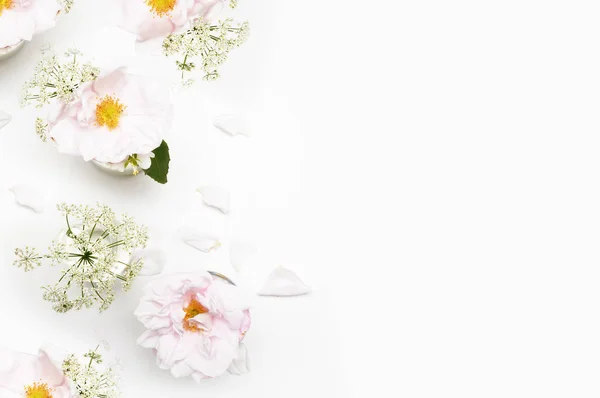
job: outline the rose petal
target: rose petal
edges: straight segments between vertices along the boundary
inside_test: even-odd
[[[312,289],[301,281],[299,277],[292,271],[280,266],[274,269],[269,276],[267,282],[258,294],[262,296],[296,296],[310,293]]]
[[[224,214],[228,214],[230,210],[230,196],[228,192],[221,188],[217,186],[211,186],[207,187],[202,187],[197,189],[198,192],[202,194],[204,203],[209,206],[213,207],[219,210]]]
[[[38,190],[30,186],[25,184],[13,186],[10,190],[15,195],[15,199],[18,204],[22,206],[30,208],[38,213],[42,213],[44,210],[44,198],[42,193]]]
[[[213,120],[213,125],[222,131],[232,136],[240,135],[249,136],[245,123],[243,118],[237,115],[222,115],[216,116]]]
[[[231,241],[230,248],[230,261],[233,267],[239,272],[244,263],[251,257],[255,254],[258,248],[256,244],[253,240],[237,237],[233,237]]]
[[[249,372],[250,368],[248,352],[247,348],[244,343],[240,343],[237,356],[232,362],[228,369],[229,373],[236,375],[241,375]]]
[[[7,125],[12,119],[11,115],[1,110],[0,111],[0,129],[1,129]]]
[[[196,229],[192,227],[183,226],[180,231],[182,240],[188,245],[197,249],[203,252],[207,253],[217,249],[222,245],[218,238],[213,235],[200,232]]]

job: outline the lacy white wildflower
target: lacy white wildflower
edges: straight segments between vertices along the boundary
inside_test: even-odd
[[[219,76],[218,67],[226,61],[230,51],[242,45],[246,40],[249,34],[249,22],[238,23],[231,19],[226,19],[213,24],[203,19],[197,19],[189,30],[179,34],[170,34],[163,42],[163,51],[166,56],[179,56],[184,58],[176,61],[177,68],[182,71],[182,79],[185,73],[196,69],[197,65],[192,60],[196,57],[201,57],[200,68],[204,71],[204,80],[216,80]],[[191,82],[186,81],[186,86]]]
[[[95,207],[60,204],[57,209],[63,213],[67,225],[63,241],[53,242],[44,255],[29,247],[15,250],[16,259],[13,264],[28,272],[41,266],[43,260],[48,261],[51,266],[63,266],[60,279],[53,285],[44,286],[43,298],[53,304],[53,309],[60,313],[99,305],[100,311],[106,310],[114,300],[114,286],[119,280],[126,291],[143,267],[143,260],[129,261],[133,249],[145,247],[148,239],[146,227],[136,224],[132,218],[126,215],[118,216],[108,207],[100,204]],[[125,254],[127,261],[122,261]]]
[[[82,63],[76,58],[82,54],[75,50],[70,50],[64,55],[70,58],[68,62],[61,62],[55,54],[51,53],[43,58],[38,64],[35,69],[33,78],[24,85],[21,102],[22,106],[29,105],[34,105],[39,108],[51,103],[51,101],[58,100],[68,104],[77,98],[76,93],[77,89],[81,87],[83,83],[93,81],[100,75],[100,70],[89,63]]]
[[[74,355],[70,355],[62,362],[62,370],[65,376],[70,379],[80,398],[115,398],[120,396],[118,389],[118,379],[115,367],[105,367],[100,365],[103,363],[103,357],[98,351],[99,347],[83,355],[83,360],[81,361]]]

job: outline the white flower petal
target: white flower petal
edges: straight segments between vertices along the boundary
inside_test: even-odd
[[[312,289],[301,281],[299,277],[292,271],[280,266],[274,269],[269,276],[267,282],[258,294],[262,296],[296,296],[310,293]]]
[[[160,274],[164,270],[167,260],[166,252],[162,249],[150,248],[144,249],[135,249],[131,257],[131,261],[132,263],[136,261],[141,258],[145,261],[142,269],[139,275],[144,276],[152,276]]]
[[[213,235],[205,233],[200,232],[196,229],[188,226],[183,226],[180,231],[182,240],[188,245],[197,249],[203,252],[207,253],[217,249],[222,245],[218,238]]]
[[[256,244],[253,240],[236,237],[232,237],[230,245],[230,261],[235,270],[239,272],[244,263],[253,255],[255,254],[258,248]]]
[[[18,204],[32,209],[33,210],[38,213],[42,213],[44,210],[44,197],[42,193],[38,190],[30,186],[25,184],[13,186],[10,190],[15,195],[15,199]]]
[[[204,203],[209,206],[213,207],[219,210],[225,214],[229,213],[230,209],[230,196],[228,192],[221,188],[217,186],[211,186],[207,187],[202,187],[197,189],[198,192],[202,194]]]
[[[229,373],[236,375],[241,375],[250,372],[250,367],[247,347],[246,347],[244,343],[240,343],[237,356],[232,362],[228,369]]]
[[[235,115],[222,115],[216,116],[213,120],[213,125],[224,132],[231,136],[242,135],[249,136],[245,123],[242,117]]]
[[[12,119],[11,115],[1,110],[0,111],[0,129],[1,129],[7,125]]]

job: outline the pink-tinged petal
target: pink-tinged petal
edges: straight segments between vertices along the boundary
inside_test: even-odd
[[[142,333],[142,335],[137,339],[137,344],[145,348],[156,348],[156,345],[158,341],[159,335],[156,331],[152,330],[147,330]]]
[[[77,140],[76,138],[80,128],[75,120],[71,118],[67,118],[58,121],[50,130],[50,136],[55,142],[60,153],[72,155],[79,155],[80,153]]]
[[[195,3],[190,13],[196,17],[201,17],[209,21],[213,20],[217,16],[219,12],[223,10],[225,1],[223,0],[195,0]]]
[[[143,42],[154,38],[161,37],[165,37],[174,32],[176,27],[172,21],[168,19],[156,18],[156,20],[147,20],[141,23],[137,31],[137,37],[138,41]]]
[[[45,351],[41,350],[37,356],[20,353],[14,355],[11,359],[12,364],[6,369],[0,372],[0,397],[8,397],[12,396],[5,392],[19,393],[19,397],[23,396],[24,388],[37,382],[45,383],[53,392],[53,397],[60,398],[72,398],[69,381],[62,372],[60,368]]]
[[[30,41],[36,33],[40,33],[50,28],[54,27],[61,6],[57,0],[36,0],[34,1],[16,1],[10,9],[4,10],[0,18],[0,48],[14,45],[23,40]]]
[[[44,382],[45,382],[52,386],[57,386],[62,385],[65,381],[65,377],[63,373],[60,369],[58,364],[55,364],[45,351],[40,350],[38,357],[38,359],[35,364],[36,366],[36,372],[41,375],[44,375]]]
[[[6,369],[0,370],[0,386],[13,391],[21,388],[32,380],[35,380],[37,375],[35,363],[38,357],[23,353],[16,353],[12,359],[12,364]]]
[[[186,361],[180,361],[176,363],[170,368],[170,370],[172,375],[176,378],[180,378],[190,376],[193,372],[191,367],[184,362]]]
[[[107,95],[114,95],[119,92],[128,82],[126,78],[126,67],[121,67],[103,76],[100,76],[95,80],[91,83],[91,90],[95,95],[99,97],[103,97]]]

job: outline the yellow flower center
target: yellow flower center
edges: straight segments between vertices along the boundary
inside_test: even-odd
[[[200,332],[205,330],[197,325],[189,321],[199,314],[208,313],[208,309],[201,304],[201,303],[194,299],[192,299],[188,306],[184,309],[185,313],[183,324],[184,329],[188,331],[195,332]]]
[[[145,0],[146,4],[150,7],[153,12],[160,17],[164,16],[174,9],[177,0]]]
[[[0,0],[0,15],[2,15],[3,11],[8,9],[11,8],[13,4],[13,0]]]
[[[49,388],[47,384],[37,383],[37,382],[32,385],[25,388],[25,393],[26,398],[53,398]]]
[[[126,107],[117,99],[111,96],[104,96],[96,108],[96,121],[99,126],[106,126],[109,130],[113,130],[118,126],[120,118],[122,114]]]

